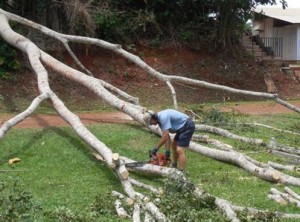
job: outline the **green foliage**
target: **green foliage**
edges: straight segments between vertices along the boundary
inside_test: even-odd
[[[190,42],[201,41],[203,46],[206,46],[209,41],[220,49],[231,50],[237,46],[239,42],[241,34],[244,31],[246,22],[251,18],[251,10],[259,4],[263,5],[268,4],[275,4],[275,0],[256,0],[252,1],[246,0],[180,0],[172,1],[162,0],[140,1],[130,0],[78,1],[63,1],[41,0],[43,1],[32,0],[26,1],[16,0],[14,1],[0,1],[0,6],[19,15],[33,20],[39,23],[44,24],[53,29],[58,31],[92,36],[95,32],[98,38],[102,38],[110,41],[125,42],[139,42],[159,37],[161,42],[162,38],[171,38],[186,44],[190,44]],[[286,1],[283,0],[279,3],[286,7]]]
[[[98,216],[96,212],[92,212],[88,210],[85,209],[81,211],[75,212],[68,208],[64,206],[56,208],[54,211],[49,211],[44,213],[44,219],[47,219],[51,221],[68,222],[76,221],[77,222],[100,221],[98,220],[97,219],[97,215]]]
[[[105,217],[110,219],[106,221],[116,222],[123,221],[127,221],[124,219],[122,219],[117,216],[114,203],[115,199],[116,198],[112,198],[111,193],[106,192],[106,193],[101,194],[97,195],[95,199],[91,205],[90,204],[89,210],[94,214],[96,218],[101,218]],[[126,203],[125,203],[124,199],[121,199],[122,205],[122,206],[130,216],[132,213],[132,206],[131,206]],[[132,221],[129,218],[128,221]],[[105,221],[105,220],[102,219],[102,221]]]
[[[95,199],[95,200],[91,205],[91,210],[98,213],[100,215],[111,215],[115,214],[115,211],[113,198],[111,198],[111,194],[107,193],[103,193],[105,194],[97,195]]]
[[[8,79],[12,77],[14,71],[16,71],[19,67],[20,66],[18,61],[17,59],[17,55],[16,51],[5,42],[1,40],[0,41],[0,78],[4,79]]]
[[[203,45],[209,40],[224,49],[231,51],[238,45],[240,38],[246,27],[246,22],[252,17],[251,10],[259,4],[274,4],[276,0],[258,0],[254,1],[242,0],[213,0],[209,1],[199,0],[189,0],[167,1],[163,0],[141,1],[137,2],[133,0],[129,0],[121,1],[119,0],[109,1],[109,7],[116,12],[123,12],[118,15],[124,18],[119,27],[129,27],[127,34],[134,35],[141,38],[146,33],[150,36],[156,36],[157,33],[174,38],[174,37],[181,42],[186,43],[192,42],[192,40],[202,41]],[[282,1],[283,6],[286,1]]]
[[[103,12],[97,13],[97,12],[93,14],[93,19],[97,28],[96,29],[96,35],[100,37],[101,38],[106,39],[111,41],[114,40],[119,39],[119,36],[123,35],[122,30],[120,30],[120,27],[123,27],[122,22],[119,16],[116,14],[110,12],[104,13]]]
[[[42,209],[39,203],[33,200],[32,195],[28,192],[22,190],[18,185],[18,181],[14,181],[13,184],[3,183],[0,184],[0,221],[34,221],[35,217],[40,213]]]
[[[278,217],[275,214],[275,213],[267,211],[257,213],[257,214],[249,216],[248,212],[244,211],[240,211],[242,212],[238,212],[238,219],[239,217],[242,222],[273,222],[280,221]]]
[[[113,200],[108,192],[107,194],[97,196],[92,204],[85,209],[81,209],[80,211],[74,211],[65,206],[57,207],[53,210],[44,210],[39,202],[35,201],[31,193],[24,190],[17,180],[13,180],[12,184],[8,183],[0,183],[0,221],[5,221],[10,222],[17,221],[53,221],[68,222],[75,221],[79,222],[98,221],[120,221],[115,212]],[[104,216],[111,219],[106,220],[102,217]]]
[[[202,122],[206,124],[217,125],[223,125],[228,124],[234,122],[234,118],[233,120],[232,115],[233,114],[227,113],[222,112],[215,108],[213,108],[209,110],[204,114],[203,120]]]
[[[171,221],[180,222],[203,221],[228,221],[216,208],[215,202],[215,198],[209,195],[205,194],[201,195],[201,197],[196,197],[193,193],[194,189],[193,185],[177,177],[172,179],[170,178],[165,181],[165,188],[164,195],[160,197],[161,200],[159,204],[160,209],[162,210]]]

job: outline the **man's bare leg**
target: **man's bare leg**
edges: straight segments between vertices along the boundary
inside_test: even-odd
[[[184,170],[186,165],[186,160],[184,148],[177,146],[176,151],[179,164],[178,169],[180,170]]]
[[[177,167],[178,156],[177,151],[177,142],[173,140],[171,145],[173,154],[173,165],[171,166],[176,167]]]

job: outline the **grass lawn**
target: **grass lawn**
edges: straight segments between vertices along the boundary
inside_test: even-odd
[[[0,143],[0,181],[8,187],[2,193],[10,193],[15,181],[19,181],[17,186],[22,190],[26,190],[32,194],[32,198],[40,204],[45,211],[59,214],[59,209],[65,209],[64,214],[68,210],[69,214],[75,213],[79,214],[91,208],[99,196],[110,197],[107,193],[116,190],[123,193],[121,184],[112,171],[108,169],[100,162],[95,159],[88,146],[77,137],[71,128],[67,127],[60,128],[36,129],[12,129]],[[276,210],[291,213],[300,213],[299,209],[293,206],[285,205],[279,205],[267,197],[270,188],[274,187],[282,192],[284,185],[263,181],[235,166],[221,162],[187,151],[187,167],[188,177],[195,183],[211,194],[228,200],[235,204],[263,209]],[[140,161],[148,160],[148,151],[156,144],[158,137],[145,131],[141,127],[131,124],[120,125],[116,124],[99,124],[88,127],[99,139],[115,152],[133,159]],[[274,131],[260,127],[246,126],[240,123],[253,122],[253,121],[270,125],[280,128],[294,131],[300,133],[299,114],[290,114],[271,116],[235,116],[219,113],[226,121],[222,123],[223,127],[237,134],[250,137],[261,138],[267,141],[272,137],[276,138],[279,143],[295,147],[300,147],[299,136]],[[234,146],[237,150],[263,162],[272,161],[282,163],[283,159],[268,153],[265,147],[254,146],[219,137],[214,135],[209,136],[219,139]],[[163,187],[165,179],[157,177],[135,174],[131,175],[145,182]],[[112,210],[101,214],[97,221],[117,221],[118,219]],[[16,157],[20,158],[21,162],[9,165],[8,160]],[[52,221],[45,215],[39,217],[36,221]],[[295,191],[300,193],[300,188],[289,186]],[[299,173],[293,171],[293,175],[299,177]],[[111,200],[107,200],[106,204],[111,204]],[[60,221],[68,221],[60,217]],[[128,221],[124,219],[120,221]]]

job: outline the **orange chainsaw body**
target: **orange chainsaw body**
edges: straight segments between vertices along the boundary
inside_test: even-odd
[[[166,156],[162,153],[157,153],[156,155],[152,156],[152,157],[149,163],[155,165],[163,166],[167,166],[169,164],[169,160],[167,160]]]

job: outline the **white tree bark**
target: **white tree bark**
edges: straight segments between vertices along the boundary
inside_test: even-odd
[[[158,189],[154,187],[147,184],[142,183],[132,178],[129,178],[129,181],[131,184],[136,186],[142,188],[149,190],[154,193],[159,194],[163,193],[162,192],[162,190],[160,189]]]
[[[122,206],[122,202],[118,199],[116,200],[115,201],[115,205],[116,211],[119,217],[126,218],[126,217],[130,217],[123,207]]]
[[[28,117],[37,109],[41,102],[42,102],[50,97],[49,94],[45,93],[47,94],[42,94],[34,99],[29,107],[24,111],[13,118],[9,120],[1,126],[0,131],[0,140],[2,139],[9,130],[11,128],[17,124],[21,122],[26,118]]]
[[[296,193],[296,192],[291,189],[287,187],[286,188],[285,186],[284,191],[291,196],[299,201],[300,201],[300,195]]]
[[[244,155],[235,151],[228,151],[212,149],[193,142],[190,143],[190,149],[194,151],[217,160],[234,164],[240,167],[254,175],[262,179],[273,182],[278,182],[286,184],[292,184],[290,185],[300,186],[300,179],[292,176],[290,176],[280,172],[265,164],[262,164],[257,161],[250,161],[251,158]],[[256,164],[256,162],[259,163],[260,164]]]
[[[229,219],[233,222],[240,222],[240,220],[238,219],[236,214],[231,207],[231,206],[228,201],[226,201],[222,199],[218,199],[215,201],[217,206],[222,209]]]
[[[275,169],[281,170],[296,171],[300,171],[300,168],[295,166],[296,165],[284,165],[280,164],[270,161],[268,161],[268,165],[269,165]]]
[[[173,101],[174,107],[177,111],[178,109],[178,105],[176,96],[176,92],[173,86],[170,82],[171,81],[166,81],[166,83],[170,89],[172,94]]]
[[[140,222],[140,204],[139,203],[135,203],[134,205],[133,216],[133,222]]]
[[[289,195],[289,193],[285,193],[281,192],[274,188],[271,188],[270,191],[271,195],[268,195],[273,197],[271,199],[275,198],[274,199],[275,201],[282,204],[286,204],[288,203],[295,204],[299,209],[300,207],[300,201],[296,199]]]
[[[263,127],[271,129],[275,131],[281,132],[288,133],[295,135],[300,135],[300,133],[295,132],[288,130],[281,129],[274,127],[264,124],[254,122],[252,123],[246,123],[247,125],[251,125]]]
[[[241,136],[239,136],[229,132],[229,131],[216,127],[200,124],[198,125],[196,125],[196,130],[208,132],[220,135],[237,140],[247,143],[256,144],[256,145],[260,145],[264,144],[263,140],[261,139],[257,139],[249,138]]]

